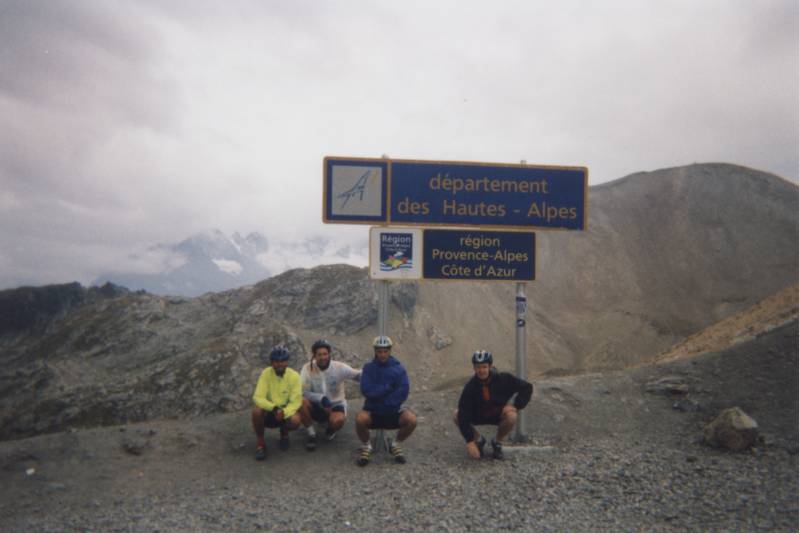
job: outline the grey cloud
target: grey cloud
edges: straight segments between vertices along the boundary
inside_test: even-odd
[[[83,113],[95,106],[136,123],[158,122],[158,112],[151,106],[157,98],[152,93],[153,76],[148,71],[148,63],[158,52],[159,34],[145,24],[130,24],[137,19],[138,10],[125,4],[113,4],[106,2],[12,1],[0,6],[0,30],[4,45],[0,54],[0,88],[6,95],[29,105],[49,106],[68,112]]]
[[[159,35],[141,9],[132,4],[100,2],[30,1],[8,1],[0,4],[0,144],[0,185],[3,191],[0,213],[0,235],[6,260],[13,266],[3,269],[1,285],[29,280],[64,281],[64,277],[90,279],[92,270],[113,261],[113,257],[125,254],[119,246],[151,238],[158,230],[140,207],[146,200],[136,190],[136,168],[142,166],[141,150],[123,143],[132,135],[169,136],[176,129],[177,90],[173,82],[155,66],[164,49]]]
[[[106,176],[97,177],[90,165],[97,147],[113,139],[119,128],[139,128],[168,131],[175,118],[175,88],[168,79],[155,73],[152,62],[160,53],[158,34],[144,22],[131,25],[131,20],[138,20],[139,10],[128,5],[103,2],[13,2],[5,2],[0,9],[0,31],[3,41],[0,57],[0,104],[3,126],[0,130],[0,177],[6,187],[13,185],[19,195],[28,195],[30,186],[53,188],[50,193],[63,194],[74,202],[80,201],[75,191],[108,201],[109,195],[100,184]]]
[[[775,55],[781,56],[786,55],[796,58],[799,54],[796,44],[796,37],[799,32],[799,3],[792,0],[760,2],[747,4],[748,10],[731,10],[739,17],[739,32],[745,39],[746,51],[753,61],[760,61],[767,60]]]

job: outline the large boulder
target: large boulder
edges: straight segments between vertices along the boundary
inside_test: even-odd
[[[725,410],[714,420],[704,428],[704,440],[706,444],[715,447],[721,447],[736,451],[741,451],[749,448],[758,440],[758,423],[737,406]]]

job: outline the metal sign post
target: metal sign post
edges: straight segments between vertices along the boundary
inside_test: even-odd
[[[378,335],[382,336],[386,335],[388,319],[389,303],[389,282],[386,280],[379,280],[377,288],[378,290]]]
[[[524,283],[517,283],[516,289],[516,375],[521,379],[526,380],[526,314],[527,302],[524,290]],[[522,411],[518,415],[514,437],[515,442],[526,442],[527,440],[525,419]]]
[[[526,297],[523,283],[517,283],[516,290],[516,375],[521,379],[527,380],[526,367]],[[523,413],[519,413],[515,429],[514,440],[519,443],[527,441],[525,417]],[[527,165],[527,161],[523,158],[520,162],[521,165]]]
[[[382,336],[387,335],[389,304],[389,284],[387,279],[380,279],[377,286],[378,292],[378,335]],[[388,446],[383,428],[374,432],[372,443],[375,453],[388,450]],[[381,159],[388,159],[388,156],[384,154]]]
[[[387,279],[383,279],[378,282],[378,335],[382,336],[387,335],[389,303],[389,287]],[[389,160],[388,154],[382,154],[381,159],[385,161]]]

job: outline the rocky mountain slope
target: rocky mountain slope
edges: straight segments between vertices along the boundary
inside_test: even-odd
[[[539,279],[529,291],[534,313],[543,327],[568,340],[568,350],[547,349],[553,367],[571,360],[564,368],[578,367],[591,370],[617,368],[647,360],[687,336],[753,304],[799,280],[799,187],[775,176],[737,166],[721,164],[702,164],[637,174],[590,189],[590,230],[579,235],[546,233],[540,237]]]
[[[735,314],[685,339],[657,357],[658,363],[684,359],[704,353],[721,351],[758,337],[785,324],[799,320],[799,284],[794,284],[763,300],[750,308]]]
[[[292,365],[298,369],[305,361],[309,340],[324,334],[340,340],[358,334],[362,342],[340,343],[335,356],[359,365],[366,361],[347,347],[366,344],[367,326],[375,322],[377,297],[364,269],[333,265],[310,270],[296,270],[245,289],[210,294],[196,299],[161,297],[112,287],[85,289],[71,285],[0,292],[0,316],[11,316],[29,300],[62,302],[4,327],[0,342],[0,438],[22,436],[74,426],[91,426],[182,415],[199,415],[239,409],[248,405],[257,376],[265,363],[259,356],[262,347],[286,343],[294,354]],[[416,286],[400,285],[391,290],[396,309],[413,309]],[[112,297],[96,297],[104,293],[118,293]]]
[[[334,356],[358,365],[371,358],[369,344],[375,332],[377,293],[365,270],[341,265],[291,271],[248,287],[191,298],[156,296],[109,286],[87,290],[73,285],[0,292],[0,439],[15,438],[68,428],[240,410],[248,405],[257,374],[265,363],[258,356],[261,347],[286,342],[295,355],[292,366],[300,367],[314,338],[327,337],[335,346]],[[710,163],[631,176],[590,190],[590,228],[584,232],[539,233],[538,280],[528,285],[528,368],[533,376],[625,368],[654,360],[673,344],[799,281],[799,188],[775,176],[732,165]],[[389,331],[418,391],[445,389],[469,375],[468,355],[478,346],[495,352],[499,367],[513,368],[514,286],[500,283],[392,283]]]

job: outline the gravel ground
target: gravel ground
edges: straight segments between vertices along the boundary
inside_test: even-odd
[[[724,367],[736,370],[719,378],[720,354],[702,360],[604,375],[593,375],[537,381],[535,395],[525,414],[532,441],[525,447],[508,448],[506,461],[470,461],[451,418],[459,390],[450,390],[412,395],[410,404],[419,416],[419,427],[406,445],[409,463],[396,466],[382,453],[365,469],[354,465],[357,442],[351,420],[333,442],[323,442],[313,454],[303,450],[303,434],[292,434],[292,449],[278,452],[275,432],[268,434],[269,458],[262,464],[253,460],[254,443],[246,412],[211,416],[191,421],[160,421],[120,427],[81,429],[0,444],[0,531],[348,531],[602,531],[637,530],[795,531],[799,526],[799,447],[796,431],[797,355],[772,343],[756,343],[724,356]],[[756,449],[738,454],[710,448],[701,443],[701,426],[728,402],[727,394],[759,420],[764,438]],[[676,373],[690,385],[696,412],[675,409],[673,398],[644,391],[647,381]],[[797,331],[796,326],[781,332],[780,342],[796,345]],[[748,379],[750,395],[743,394],[735,373]],[[351,402],[353,413],[361,402]]]
[[[356,442],[350,426],[333,443],[326,443],[313,453],[305,452],[297,434],[288,453],[277,451],[272,440],[271,456],[263,464],[253,461],[251,446],[233,442],[211,454],[213,438],[201,443],[196,426],[181,432],[162,423],[126,429],[146,444],[140,456],[123,451],[122,440],[110,430],[90,430],[86,440],[78,432],[41,438],[3,473],[4,491],[0,519],[4,531],[119,531],[240,530],[355,531],[607,530],[640,529],[794,530],[799,522],[799,478],[796,455],[783,448],[761,449],[754,453],[735,454],[709,449],[698,443],[673,448],[650,442],[609,439],[568,443],[533,441],[531,447],[508,450],[506,461],[468,461],[453,428],[447,436],[424,430],[424,419],[418,433],[408,441],[409,464],[395,466],[383,453],[364,469],[354,465]],[[107,438],[109,444],[92,453],[85,450],[83,443]],[[182,450],[168,440],[195,442]],[[244,424],[240,424],[240,438],[247,440]],[[60,454],[39,449],[54,445]],[[234,420],[217,419],[220,427]],[[33,476],[25,474],[27,468],[37,468]]]

